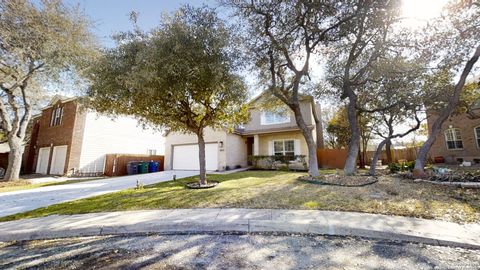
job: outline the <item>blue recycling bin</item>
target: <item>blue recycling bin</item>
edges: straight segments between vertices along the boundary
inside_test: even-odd
[[[140,163],[136,161],[132,161],[127,163],[127,174],[130,175],[138,174],[138,163]]]
[[[159,162],[151,161],[149,163],[149,171],[150,173],[154,172],[158,172],[159,170]]]

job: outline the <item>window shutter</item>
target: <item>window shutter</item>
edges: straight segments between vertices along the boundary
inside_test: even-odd
[[[269,141],[268,144],[268,155],[274,155],[274,143],[273,141]]]
[[[294,149],[295,155],[301,155],[301,150],[300,141],[299,139],[295,139],[294,142]]]

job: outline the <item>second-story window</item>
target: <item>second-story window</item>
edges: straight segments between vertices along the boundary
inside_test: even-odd
[[[264,111],[266,112],[262,112],[261,119],[261,124],[263,125],[280,124],[285,123],[289,123],[290,119],[289,115],[287,111],[281,111],[277,112],[271,111]]]
[[[445,131],[445,138],[447,146],[447,149],[452,150],[456,150],[463,149],[463,143],[459,128],[450,128]]]
[[[57,107],[52,110],[51,120],[50,122],[50,126],[56,126],[61,124],[63,119],[64,108],[62,107]]]

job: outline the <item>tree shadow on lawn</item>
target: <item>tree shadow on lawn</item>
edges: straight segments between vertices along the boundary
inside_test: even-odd
[[[479,220],[480,204],[480,195],[471,192],[395,179],[381,179],[378,183],[364,187],[347,187],[325,186],[301,182],[295,179],[303,173],[264,171],[250,171],[225,175],[209,175],[209,179],[221,182],[218,186],[212,189],[194,190],[185,188],[184,184],[195,179],[195,177],[160,183],[140,189],[132,189],[50,206],[4,218],[4,220],[43,216],[55,214],[73,214],[130,210],[154,209],[191,208],[240,208],[305,209],[311,209],[341,211],[349,211],[419,217],[431,219],[439,219],[458,222],[474,222]]]

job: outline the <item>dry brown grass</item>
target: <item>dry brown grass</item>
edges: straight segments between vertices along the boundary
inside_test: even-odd
[[[225,207],[291,209],[313,209],[347,211],[351,211],[408,216],[459,222],[478,222],[480,218],[480,195],[478,190],[473,190],[446,187],[425,183],[416,183],[411,180],[382,176],[376,184],[360,187],[326,186],[302,182],[296,179],[304,173],[279,172],[275,171],[249,171],[227,175],[209,175],[209,179],[221,182],[216,188],[200,190],[184,189],[184,183],[194,180],[191,178],[161,183],[136,190],[132,189],[71,202],[63,203],[0,219],[2,221],[30,217],[36,217],[54,214],[71,214],[95,212],[146,209],[177,208],[210,208]]]

